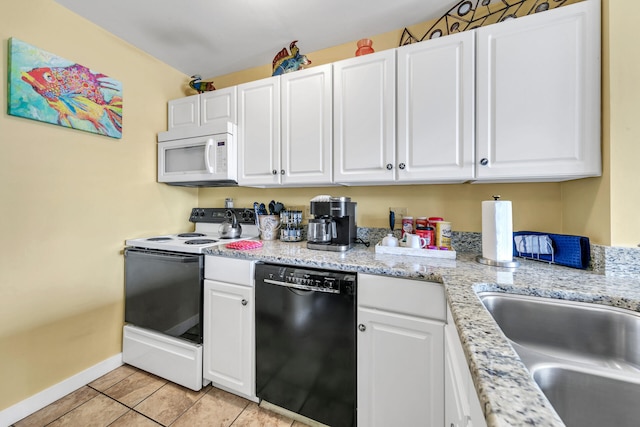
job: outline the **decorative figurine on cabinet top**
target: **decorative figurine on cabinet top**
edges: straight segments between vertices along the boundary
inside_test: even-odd
[[[290,43],[290,52],[287,51],[286,47],[276,54],[273,60],[273,72],[272,76],[280,75],[286,73],[296,71],[312,63],[305,55],[300,55],[298,46],[296,46],[297,40]]]
[[[373,42],[369,39],[362,39],[357,42],[357,49],[355,53],[355,56],[359,56],[374,53],[374,49],[372,47]]]
[[[201,76],[199,75],[190,76],[194,79],[189,82],[189,86],[200,94],[208,91],[212,91],[217,90],[212,82],[201,81]]]

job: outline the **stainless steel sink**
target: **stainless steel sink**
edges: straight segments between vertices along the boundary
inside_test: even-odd
[[[629,378],[625,379],[615,378],[605,375],[574,370],[558,366],[537,367],[533,372],[533,377],[567,426],[638,426],[640,422],[640,385]]]
[[[510,294],[486,292],[477,294],[480,299],[532,374],[533,378],[547,397],[567,426],[585,427],[610,425],[623,426],[640,426],[640,313],[594,304]]]

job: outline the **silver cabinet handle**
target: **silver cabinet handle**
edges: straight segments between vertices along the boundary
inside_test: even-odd
[[[364,332],[366,330],[366,326],[363,324],[359,324],[358,327],[359,331]]]
[[[480,164],[484,166],[488,165],[489,162],[487,158],[483,158],[480,160]]]
[[[273,169],[275,170],[272,170],[272,174],[275,175],[277,175],[277,170]]]
[[[242,299],[241,303],[244,307],[245,306],[248,304],[248,301],[245,299]]]
[[[404,170],[406,166],[405,163],[400,163],[399,166],[400,169],[403,170]]]
[[[389,164],[386,165],[386,169],[388,170],[392,170],[393,166],[393,165],[389,163]]]
[[[281,175],[284,175],[285,174],[285,170],[283,168],[280,172]]]

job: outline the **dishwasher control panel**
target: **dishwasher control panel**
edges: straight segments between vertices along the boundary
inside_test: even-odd
[[[256,266],[256,281],[262,280],[266,283],[311,291],[333,293],[339,294],[344,293],[351,295],[355,294],[356,284],[356,274],[331,271],[327,270],[315,270],[290,266],[282,266],[270,264],[260,264]]]

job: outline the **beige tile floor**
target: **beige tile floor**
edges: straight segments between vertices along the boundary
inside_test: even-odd
[[[15,423],[14,427],[68,426],[97,427],[109,426],[116,427],[190,426],[227,427],[305,427],[302,423],[261,408],[255,403],[216,388],[210,385],[197,392],[185,388],[130,366],[124,365],[31,415]]]

